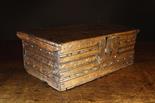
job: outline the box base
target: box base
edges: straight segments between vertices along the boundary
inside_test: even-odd
[[[122,63],[115,64],[111,66],[104,68],[98,70],[90,74],[85,75],[81,77],[73,79],[74,80],[63,83],[64,85],[59,84],[61,83],[57,83],[53,81],[49,78],[43,74],[42,74],[39,72],[29,68],[30,69],[26,69],[27,72],[31,75],[41,80],[46,82],[48,85],[52,87],[58,91],[65,91],[72,88],[83,84],[94,80],[103,76],[111,73],[118,70],[133,64],[133,62],[131,62],[127,64],[125,64],[121,62]],[[83,78],[85,79],[82,79]],[[73,81],[75,82],[72,82]]]

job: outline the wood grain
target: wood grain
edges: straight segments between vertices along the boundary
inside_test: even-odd
[[[39,79],[48,83],[52,87],[59,91],[63,91],[88,82],[120,69],[127,66],[132,65],[134,61],[134,46],[136,42],[136,36],[139,31],[138,29],[129,28],[125,27],[112,26],[100,25],[87,25],[83,26],[79,25],[80,26],[74,26],[54,28],[45,28],[41,30],[32,31],[26,32],[20,31],[22,32],[17,32],[17,36],[22,40],[23,48],[23,52],[24,66],[27,72],[32,75]],[[67,41],[62,41],[63,38],[66,38]],[[58,33],[62,35],[61,37],[58,37]],[[92,57],[96,58],[93,61]],[[43,34],[48,36],[42,36]],[[51,40],[55,39],[55,41]]]
[[[11,59],[11,58],[4,61],[4,60],[0,62],[0,103],[155,103],[155,48],[155,44],[149,43],[143,43],[141,44],[136,46],[135,64],[103,77],[96,80],[67,91],[65,92],[58,92],[56,91],[45,83],[27,74],[23,67],[22,61],[23,60],[19,59],[15,61]],[[15,53],[15,55],[21,52],[21,49],[16,48],[12,47],[13,48],[18,50]],[[11,51],[6,51],[6,55],[9,52]]]

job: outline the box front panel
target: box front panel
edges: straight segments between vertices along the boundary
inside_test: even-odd
[[[60,53],[60,74],[61,78],[60,79],[61,85],[61,89],[64,90],[69,89],[73,87],[87,82],[95,79],[109,73],[117,70],[133,63],[134,53],[134,45],[136,37],[137,36],[133,33],[124,33],[124,34],[112,35],[104,36],[99,39],[95,44],[85,48],[81,48],[73,50],[70,52]],[[80,43],[79,41],[79,45],[82,45]]]

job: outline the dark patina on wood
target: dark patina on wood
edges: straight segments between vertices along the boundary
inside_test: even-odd
[[[139,30],[133,28],[129,28],[120,26],[110,25],[80,25],[76,26],[71,26],[52,28],[36,29],[25,31],[17,32],[17,36],[22,39],[23,45],[24,66],[28,73],[42,80],[47,82],[52,87],[59,91],[63,91],[85,83],[93,80],[120,69],[129,65],[133,64],[134,56],[134,47],[136,40],[136,36]]]

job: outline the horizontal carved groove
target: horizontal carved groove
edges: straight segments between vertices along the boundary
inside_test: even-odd
[[[124,40],[125,39],[126,40],[131,39],[135,39],[136,37],[136,35],[132,33],[128,33],[127,35],[127,33],[124,35],[125,34],[117,35],[120,40]]]
[[[39,62],[36,62],[31,59],[26,60],[25,58],[25,67],[28,69],[32,68],[33,69],[36,71],[38,71],[38,72],[47,76],[51,78],[55,78],[53,79],[56,80],[54,79],[59,80],[59,76],[55,74],[53,74],[53,71],[54,69],[45,65],[41,65],[37,63]],[[28,61],[29,61],[29,62],[28,63]]]
[[[71,74],[74,74],[80,72],[84,70],[87,70],[88,69],[96,66],[99,65],[97,62],[94,62],[92,63],[78,67],[74,69],[68,70],[70,71],[60,73],[61,77],[65,77]]]
[[[36,61],[32,58],[25,57],[25,62],[26,64],[24,65],[31,65],[33,69],[34,68],[36,70],[42,71],[46,72],[46,74],[52,73],[53,67],[48,66],[43,64],[40,62]]]
[[[24,49],[32,53],[41,55],[42,56],[46,58],[51,59],[51,57],[54,57],[54,53],[50,53],[53,55],[49,55],[45,53],[43,49],[37,49],[29,46],[25,46]]]
[[[78,68],[82,68],[87,65],[90,65],[94,63],[98,63],[97,62],[95,59],[94,61],[88,62],[84,64],[78,66],[66,68],[64,68],[60,70],[60,75],[61,73],[64,74],[66,72],[74,71]]]
[[[92,62],[96,60],[96,56],[94,54],[93,56],[85,57],[86,58],[81,58],[78,60],[69,62],[64,64],[60,64],[60,69],[64,71],[66,67],[67,68],[71,68],[71,67],[75,68],[75,67],[84,65]]]
[[[35,71],[36,72],[40,75],[42,75],[42,77],[39,77],[37,78],[42,78],[43,77],[44,79],[46,77],[49,81],[50,79],[50,82],[54,83],[56,85],[60,84],[58,83],[60,82],[56,80],[59,80],[59,78],[54,76],[55,75],[51,76],[53,75],[50,76],[46,75],[43,73],[39,71],[34,69],[30,66],[28,66],[26,67],[27,71],[31,71],[30,75],[32,73],[33,75]],[[36,74],[35,73],[35,75],[36,75]]]
[[[133,50],[128,50],[130,51],[126,51],[121,53],[116,56],[120,57],[127,56],[130,55],[128,56],[133,55],[134,55],[135,51]]]
[[[57,57],[55,56],[47,56],[46,54],[42,53],[40,53],[34,49],[33,51],[33,49],[25,48],[25,56],[28,55],[34,56],[34,57],[38,59],[45,60],[43,59],[50,61],[52,63],[57,60]]]
[[[136,44],[135,43],[135,41],[129,41],[131,42],[123,41],[118,42],[120,43],[119,46],[119,48],[122,48],[128,46]]]
[[[47,59],[49,58],[45,58],[37,54],[29,53],[27,52],[25,56],[26,57],[28,57],[34,59],[36,61],[38,61],[38,63],[44,63],[42,64],[47,65],[53,67],[53,65],[56,63],[53,61]]]
[[[105,70],[100,69],[94,72],[89,73],[80,77],[65,81],[64,83],[63,81],[64,87],[69,89],[81,84],[91,81],[102,76],[115,71],[120,69],[121,68],[125,67],[129,65],[132,65],[130,64],[126,65],[128,64],[118,63],[120,64],[116,64],[112,66],[105,68]]]
[[[88,75],[101,69],[104,69],[99,67],[99,65],[98,66],[94,66],[95,67],[90,68],[80,72],[74,74],[71,74],[69,76],[63,77],[63,79],[60,79],[60,82],[66,82],[66,81],[69,81],[79,77],[78,78],[86,75]],[[109,66],[111,66],[110,64]],[[104,68],[105,68],[105,67]],[[86,71],[87,71],[87,72]],[[78,75],[77,75],[78,74]]]
[[[39,53],[43,53],[48,56],[54,56],[54,51],[52,52],[44,49],[34,44],[26,42],[24,42],[24,47],[30,50],[34,50],[38,52]]]
[[[95,37],[93,38],[92,38],[81,40],[70,42],[62,44],[61,52],[64,53],[66,53],[78,50],[80,49],[89,47],[94,46],[98,44],[98,41],[103,40],[104,40],[104,37]]]
[[[134,47],[134,44],[130,44],[126,45],[123,46],[119,47],[118,46],[118,51],[121,50],[125,49],[126,47],[126,49],[132,47]]]
[[[79,60],[80,58],[84,58],[89,56],[98,54],[100,51],[98,50],[95,50],[91,51],[84,53],[76,55],[70,57],[60,58],[60,63],[64,63],[76,60]]]
[[[126,46],[118,49],[118,53],[120,53],[132,50],[134,49],[134,45],[129,45],[131,46]]]
[[[66,77],[62,77],[62,79],[60,78],[60,82],[65,82],[76,78],[82,77],[82,76],[86,75],[99,69],[99,67],[96,66],[92,68],[90,68],[85,70],[86,71],[80,72],[78,74],[71,74],[69,76],[66,76]],[[86,72],[87,71],[87,72]]]
[[[122,58],[119,59],[119,61],[114,61],[116,62],[111,64],[111,60],[110,62],[102,63],[99,65],[97,65],[91,68],[83,70],[83,71],[73,74],[69,73],[71,74],[67,76],[62,78],[61,80],[60,78],[60,82],[66,82],[80,77],[91,74],[92,73],[105,68],[113,67],[115,65],[121,64],[125,64],[125,65],[129,64],[133,62],[133,58],[127,56],[127,57],[124,58],[126,58],[125,61],[123,56]]]
[[[76,69],[80,68],[78,69],[84,70],[86,69],[80,69],[82,68],[85,66],[90,65],[88,66],[93,65],[94,65],[95,62],[95,65],[99,65],[105,63],[106,63],[106,62],[102,60],[102,62],[101,60],[99,64],[97,60],[96,61],[96,56],[94,56],[94,60],[90,61],[92,62],[87,62],[85,65],[85,63],[82,65],[81,65],[74,67],[66,68],[62,68],[60,71],[60,73],[64,73],[67,72],[71,74],[70,72],[73,71],[73,72],[77,70]],[[75,64],[76,64],[76,62],[72,62]],[[116,60],[116,58],[112,59],[115,60]],[[83,60],[82,58],[81,62],[84,63],[82,62]],[[109,65],[108,62],[107,65]],[[89,59],[88,57],[87,59]],[[109,57],[109,59],[110,59],[110,58]],[[108,60],[108,59],[107,58],[107,60]],[[110,63],[111,65],[111,62]]]
[[[66,53],[60,53],[60,58],[68,57],[71,56],[83,53],[95,50],[98,50],[100,48],[96,45],[94,46],[89,47],[85,48],[82,48],[78,50]]]
[[[41,71],[43,67],[39,67],[41,66],[35,64],[35,68],[34,65],[31,63],[32,64],[25,62],[26,66],[24,66],[28,69],[32,68],[33,70],[38,71],[38,72],[43,74],[47,76],[48,76],[47,73],[48,75],[47,71],[46,73],[43,71]],[[46,68],[45,67],[45,69],[46,69]],[[49,73],[50,73],[50,72],[49,71]],[[54,77],[54,76],[53,75],[53,77]],[[52,77],[51,76],[51,78],[52,78]]]
[[[35,62],[36,64],[43,65],[49,68],[53,69],[54,68],[54,64],[50,65],[48,65],[48,64],[44,62],[39,62],[41,61],[37,59],[32,57],[32,56],[27,55],[25,58],[25,62],[26,61],[30,63],[31,63]]]

